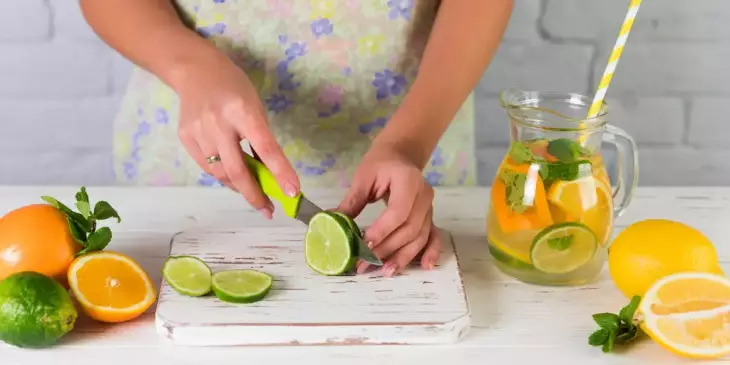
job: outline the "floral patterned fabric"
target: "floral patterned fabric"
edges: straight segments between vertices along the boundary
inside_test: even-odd
[[[271,129],[298,173],[303,187],[348,187],[354,171],[375,135],[387,124],[416,76],[420,60],[439,5],[439,0],[177,0],[177,6],[186,24],[212,42],[248,74],[267,110]],[[157,78],[143,70],[135,69],[115,123],[114,162],[117,180],[123,184],[221,186],[214,178],[204,173],[187,154],[177,136],[179,102],[175,93]],[[473,124],[473,104],[471,96],[464,104],[433,153],[424,175],[431,185],[471,185],[475,183]]]

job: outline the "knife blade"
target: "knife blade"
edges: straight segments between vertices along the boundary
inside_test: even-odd
[[[243,154],[246,165],[256,178],[263,192],[269,197],[278,201],[281,205],[286,215],[308,225],[313,216],[318,213],[325,211],[300,193],[294,197],[287,196],[281,189],[269,169],[261,162],[244,152]],[[372,265],[382,266],[383,262],[374,254],[363,240],[356,234],[355,239],[358,246],[358,258]]]

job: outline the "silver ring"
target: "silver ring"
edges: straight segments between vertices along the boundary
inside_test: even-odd
[[[215,156],[206,157],[206,162],[209,164],[211,164],[222,161],[219,155],[215,155]]]

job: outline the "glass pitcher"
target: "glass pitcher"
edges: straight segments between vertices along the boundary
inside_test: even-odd
[[[626,132],[607,123],[608,106],[604,103],[596,118],[585,119],[592,100],[584,96],[570,93],[525,91],[510,89],[501,94],[500,103],[506,110],[510,124],[511,144],[493,181],[487,220],[487,233],[490,252],[497,267],[505,273],[525,282],[548,285],[578,285],[590,281],[600,272],[606,259],[614,218],[622,214],[629,203],[638,181],[638,156],[635,142]],[[612,187],[601,152],[602,141],[615,145],[618,158],[618,173],[616,187]]]

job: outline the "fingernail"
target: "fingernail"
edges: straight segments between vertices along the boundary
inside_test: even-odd
[[[395,273],[397,271],[397,267],[394,266],[384,267],[383,275],[386,277],[392,277]]]
[[[369,266],[366,262],[360,261],[359,263],[358,261],[356,272],[357,274],[361,274],[365,272]]]
[[[272,213],[275,211],[275,207],[273,203],[269,201],[267,204],[268,207]]]
[[[298,193],[298,192],[294,185],[290,183],[286,183],[284,189],[285,194],[289,196],[290,197],[295,197]]]
[[[431,260],[430,259],[427,263],[427,266],[428,270],[433,270],[435,266],[434,262]]]
[[[372,241],[370,241],[367,243],[367,247],[371,249],[372,249],[374,245]]]
[[[259,210],[259,212],[263,214],[265,218],[269,219],[269,220],[273,218],[273,209],[269,208],[270,207],[266,207]]]

